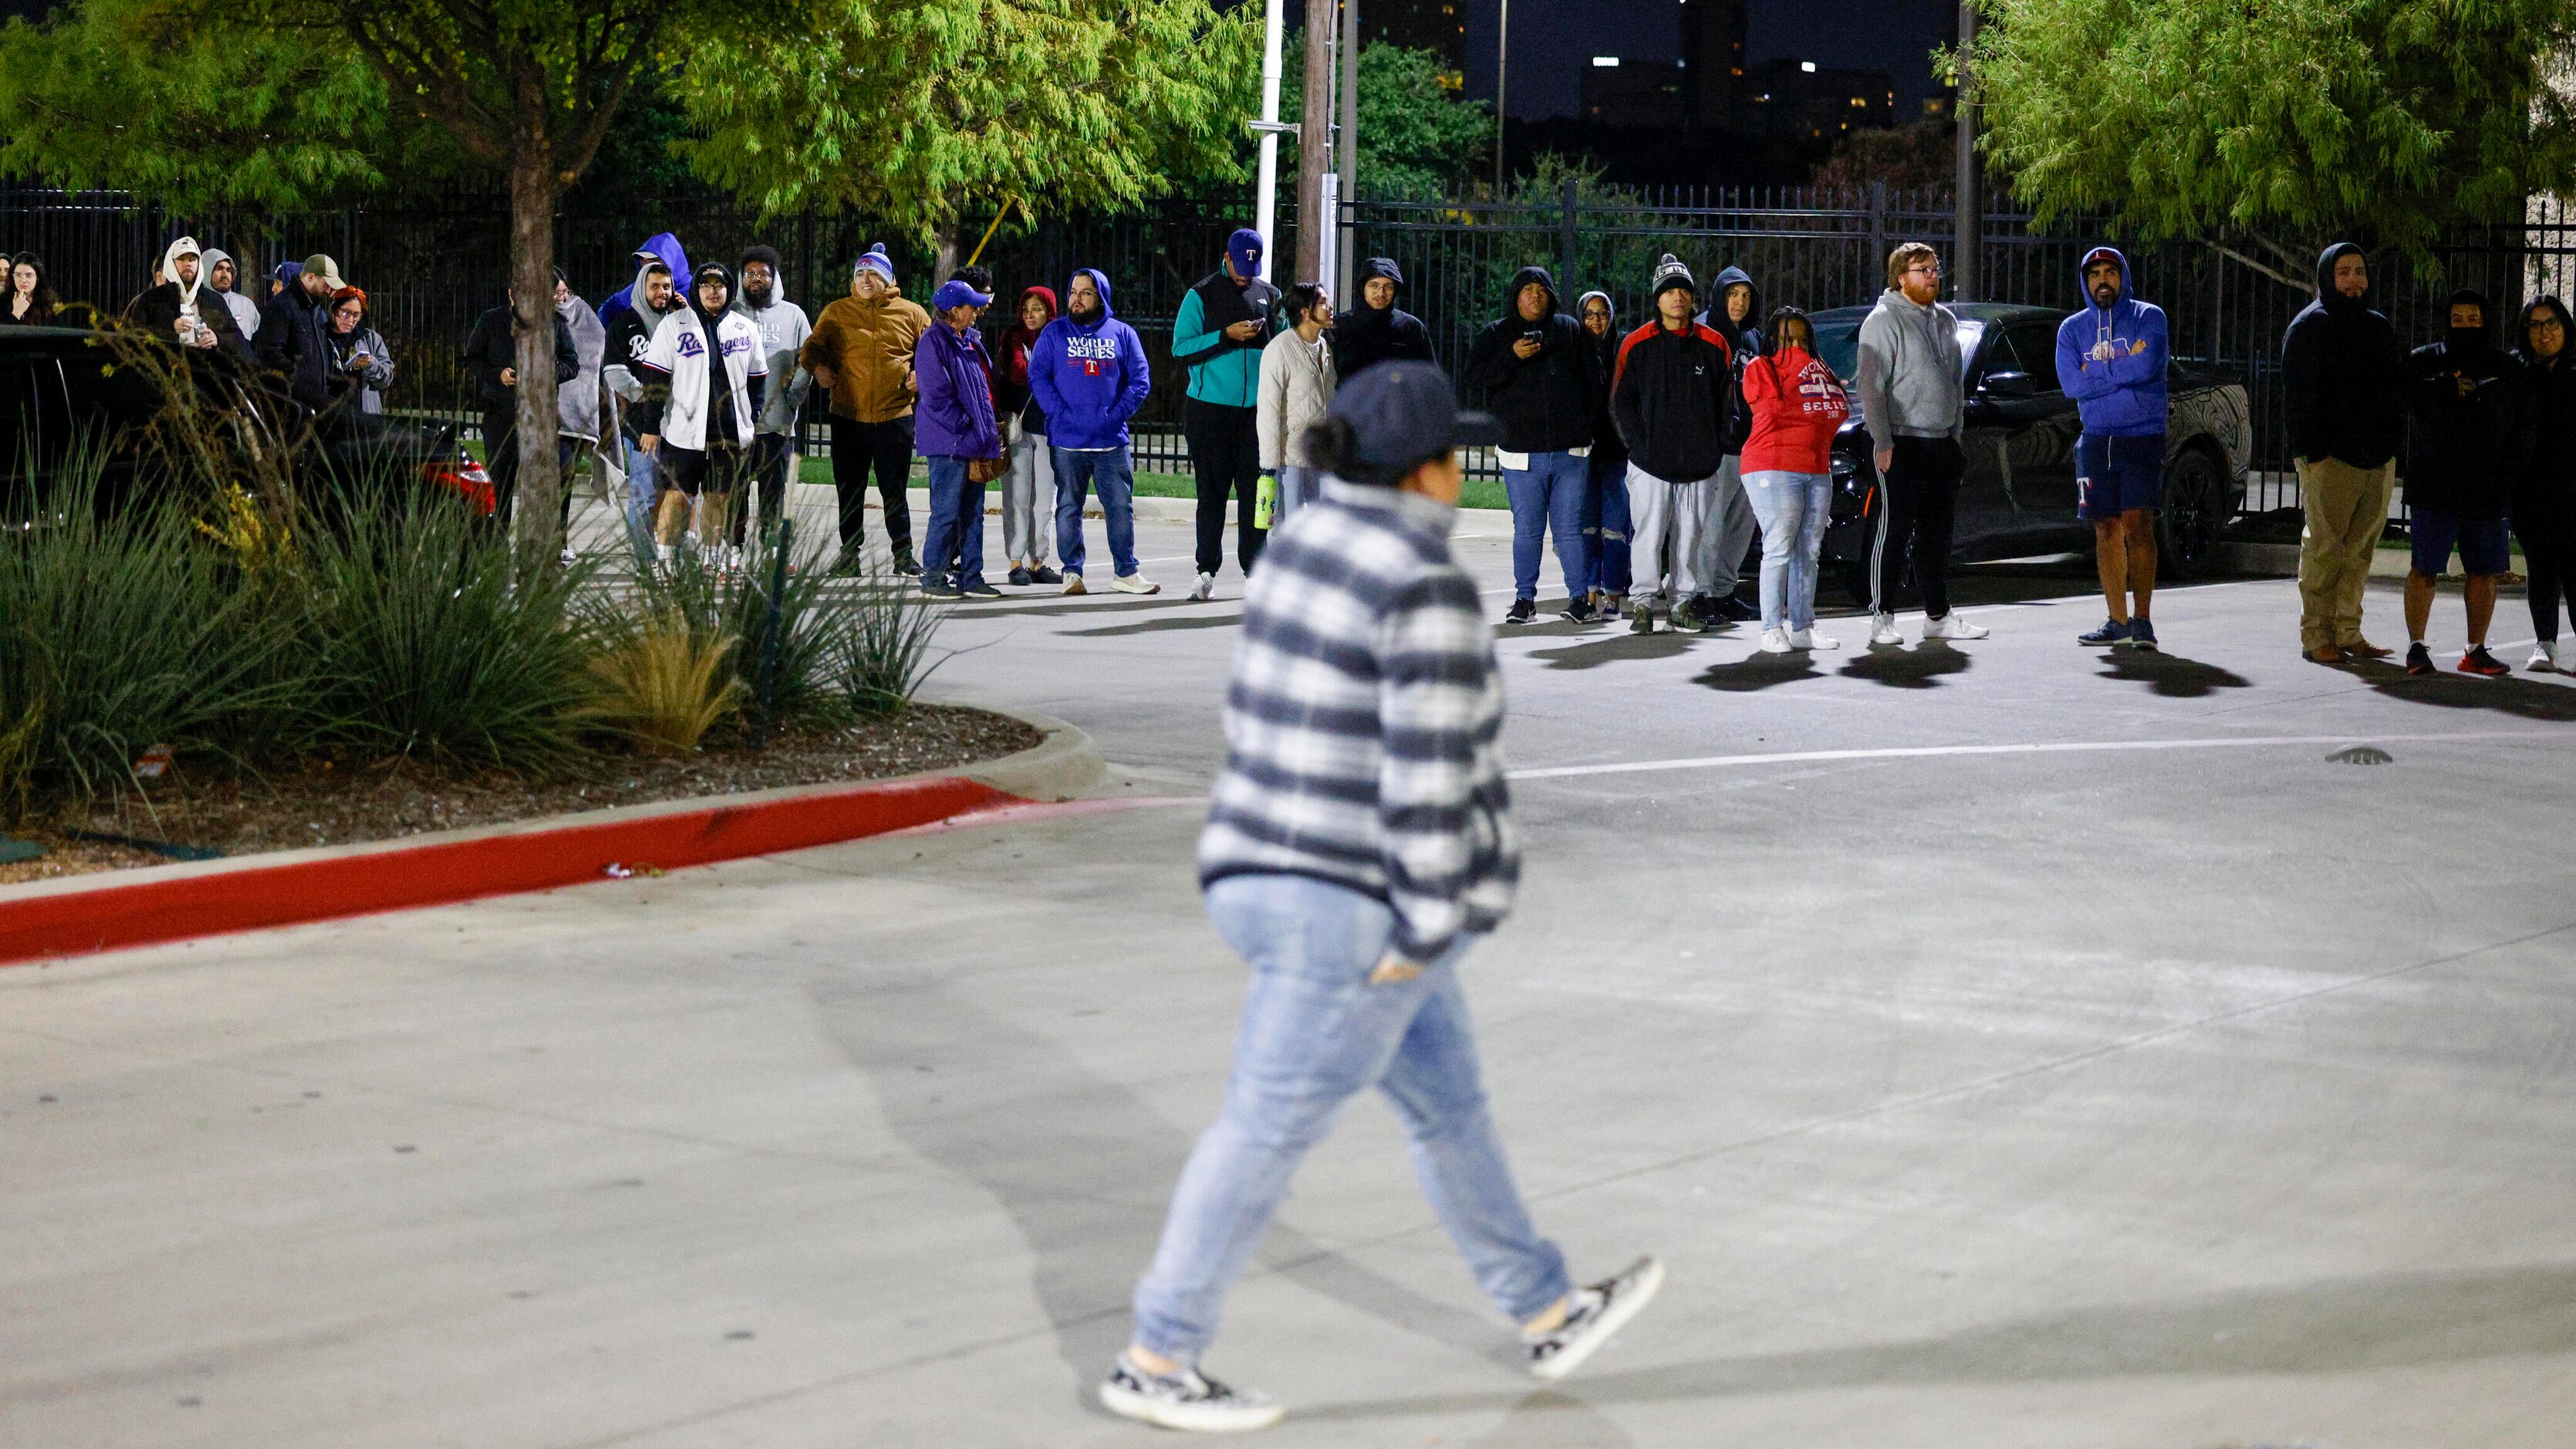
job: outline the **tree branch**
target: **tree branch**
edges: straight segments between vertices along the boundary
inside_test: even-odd
[[[2242,252],[2213,240],[2204,239],[2203,244],[2219,254],[2285,286],[2301,292],[2314,292],[2313,283],[2286,274]]]

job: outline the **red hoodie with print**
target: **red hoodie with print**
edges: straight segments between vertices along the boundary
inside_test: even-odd
[[[1846,390],[1831,368],[1808,352],[1790,345],[1779,345],[1747,364],[1742,379],[1743,396],[1752,415],[1751,431],[1741,451],[1741,472],[1782,471],[1812,474],[1829,474],[1832,440],[1852,409]]]

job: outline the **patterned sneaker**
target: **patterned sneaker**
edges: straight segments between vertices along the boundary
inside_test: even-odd
[[[2457,666],[2460,672],[2485,677],[2499,677],[2510,672],[2510,667],[2494,657],[2485,645],[2481,644],[2471,648],[2464,653]]]
[[[1523,1337],[1531,1374],[1551,1382],[1566,1377],[1587,1360],[1657,1295],[1666,1274],[1660,1261],[1650,1256],[1641,1258],[1614,1277],[1577,1290],[1564,1322],[1545,1334]]]
[[[1503,618],[1502,623],[1513,625],[1527,625],[1536,622],[1536,609],[1534,599],[1521,598],[1515,600]]]
[[[1703,604],[1697,597],[1683,599],[1675,603],[1669,614],[1669,624],[1673,630],[1691,633],[1706,633],[1711,627],[1711,621],[1703,612]]]
[[[1260,1394],[1237,1391],[1190,1368],[1169,1376],[1150,1374],[1132,1363],[1123,1350],[1097,1392],[1103,1407],[1120,1416],[1170,1429],[1217,1433],[1253,1431],[1275,1426],[1284,1415],[1284,1407]]]
[[[1597,617],[1591,602],[1591,596],[1587,595],[1583,598],[1572,601],[1566,609],[1561,612],[1560,617],[1563,621],[1579,625],[1587,625],[1595,621]]]

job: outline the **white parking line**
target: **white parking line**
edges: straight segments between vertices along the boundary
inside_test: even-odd
[[[1512,780],[1556,779],[1589,776],[1800,763],[1962,756],[2172,750],[2525,739],[2576,739],[2576,729],[2542,729],[2434,734],[2380,734],[2359,732],[2333,735],[2220,737],[2199,739],[2067,742],[1936,746],[1782,752],[1531,768],[1507,772]]]

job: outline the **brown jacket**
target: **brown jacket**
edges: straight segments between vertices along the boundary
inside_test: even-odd
[[[915,345],[931,321],[927,313],[896,290],[871,303],[847,295],[826,305],[799,354],[805,368],[828,367],[836,374],[831,396],[831,412],[838,416],[872,424],[910,415],[917,399],[910,386]]]

